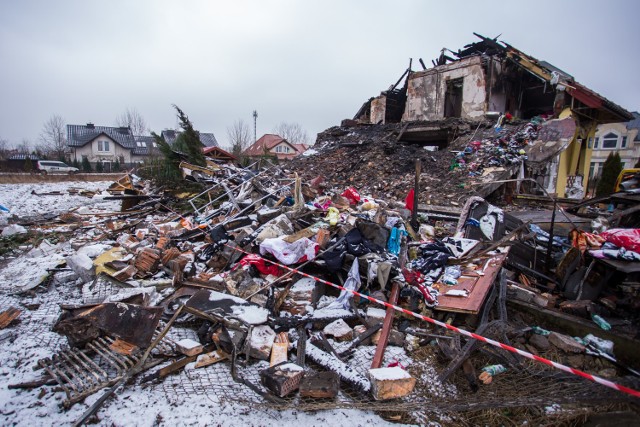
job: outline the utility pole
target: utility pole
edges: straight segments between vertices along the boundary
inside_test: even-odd
[[[257,120],[258,114],[256,110],[253,111],[254,125],[254,144],[257,140]]]

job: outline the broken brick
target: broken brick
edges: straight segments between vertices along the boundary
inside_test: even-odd
[[[399,367],[393,367],[391,368],[378,368],[369,370],[369,377],[371,381],[371,392],[375,400],[385,400],[403,397],[411,393],[416,383],[416,379],[412,377],[409,373]]]
[[[318,398],[335,398],[339,392],[340,382],[339,375],[334,372],[329,371],[325,372],[312,373],[305,375],[300,384],[299,392],[301,397]]]

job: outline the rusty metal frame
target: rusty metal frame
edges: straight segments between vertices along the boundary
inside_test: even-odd
[[[63,407],[67,409],[99,390],[113,385],[119,381],[129,370],[139,362],[140,356],[128,356],[122,355],[110,349],[115,339],[108,337],[104,337],[95,340],[87,344],[87,348],[83,350],[64,349],[51,357],[39,360],[38,365],[42,368],[59,384],[66,394],[66,399],[62,402]]]

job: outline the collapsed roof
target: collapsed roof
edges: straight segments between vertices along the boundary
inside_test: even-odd
[[[538,115],[558,115],[566,106],[583,119],[592,120],[598,123],[625,122],[633,119],[633,115],[623,108],[576,81],[573,76],[547,62],[532,57],[504,42],[474,33],[481,41],[466,45],[462,50],[454,51],[443,49],[441,54],[433,63],[433,68],[427,69],[421,58],[422,71],[414,71],[409,67],[395,85],[365,103],[353,119],[370,123],[388,123],[426,120],[430,121],[450,117],[478,120],[494,112],[508,112],[517,118],[528,119]],[[399,86],[406,75],[404,86]],[[447,50],[452,56],[445,55]]]

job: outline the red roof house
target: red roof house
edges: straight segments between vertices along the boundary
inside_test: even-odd
[[[279,160],[289,160],[303,153],[307,147],[302,144],[292,144],[278,135],[272,134],[265,134],[245,150],[244,154],[249,157],[258,157],[271,156],[275,157]]]

